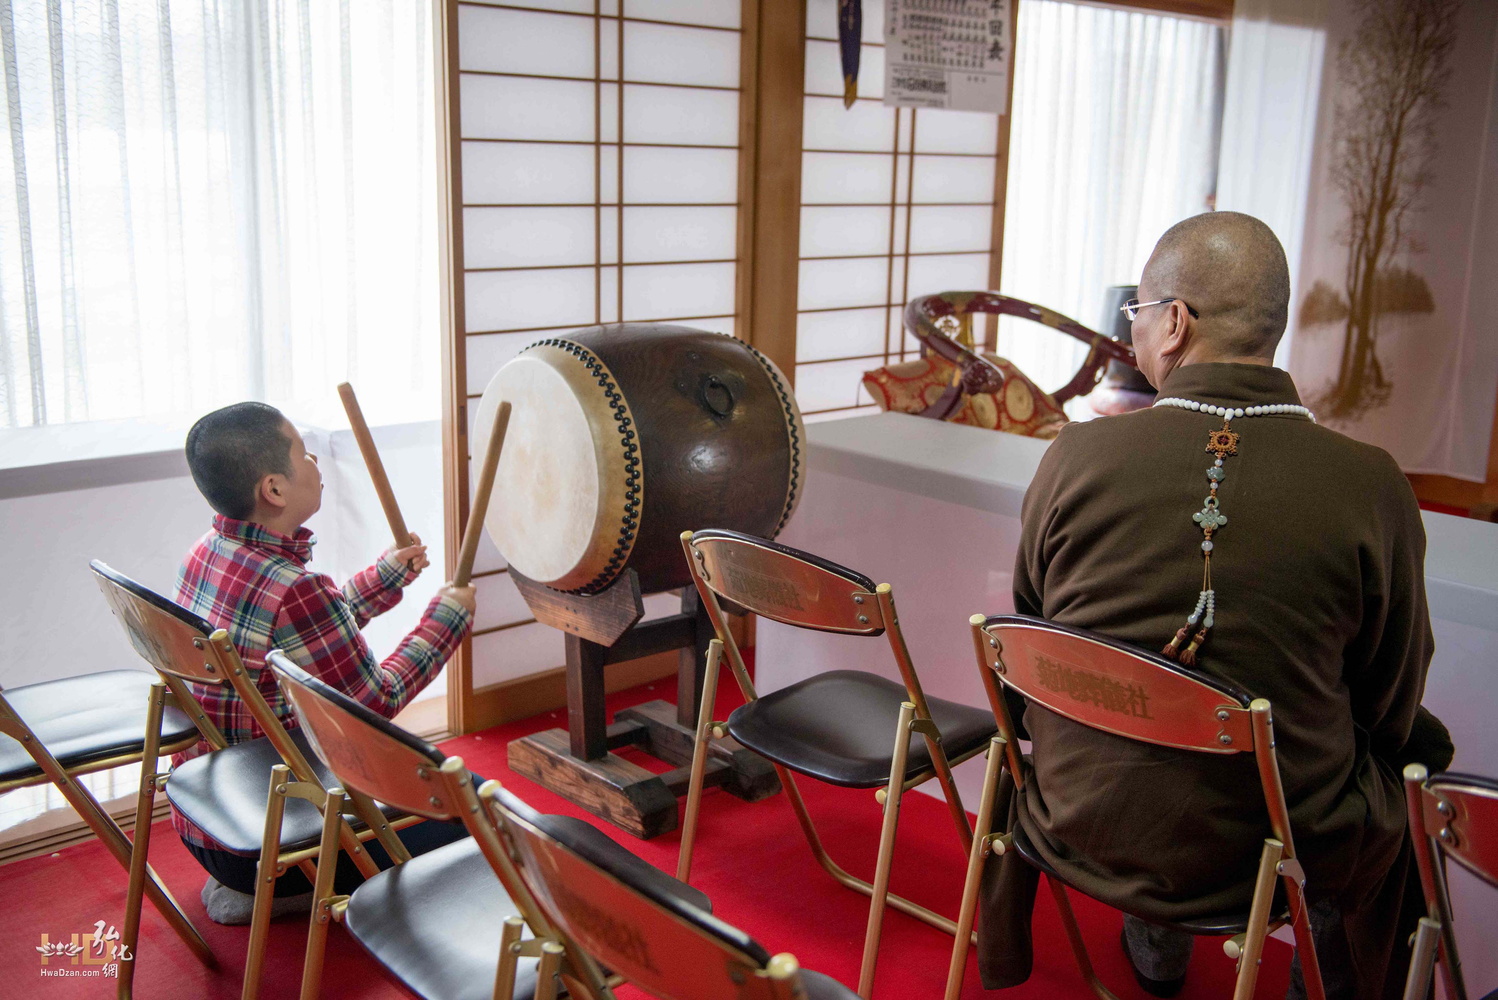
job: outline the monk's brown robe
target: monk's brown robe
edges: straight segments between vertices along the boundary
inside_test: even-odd
[[[1406,815],[1398,764],[1412,730],[1433,648],[1424,587],[1424,529],[1412,490],[1389,454],[1295,415],[1266,415],[1232,421],[1241,438],[1218,495],[1228,523],[1217,532],[1211,561],[1217,620],[1199,654],[1198,668],[1270,700],[1292,829],[1314,899],[1331,897],[1344,913],[1350,956],[1324,956],[1322,962],[1352,960],[1365,998],[1383,995],[1386,973],[1397,997],[1409,948],[1394,939],[1395,917],[1408,886]],[[1077,889],[1148,919],[1169,922],[1246,909],[1263,840],[1270,833],[1252,753],[1223,757],[1145,746],[1075,724],[1038,706],[1023,715],[1035,750],[1026,794],[1010,804],[1040,852]],[[1016,611],[1094,630],[1157,652],[1186,622],[1202,586],[1201,528],[1191,519],[1207,495],[1208,435],[1223,419],[1206,414],[1161,407],[1067,426],[1047,451],[1026,497],[1014,585]],[[996,989],[1029,975],[1028,907],[1035,879],[1012,857],[987,867],[980,961],[985,985]],[[1237,407],[1300,401],[1289,374],[1271,367],[1215,363],[1184,366],[1170,373],[1160,394]]]

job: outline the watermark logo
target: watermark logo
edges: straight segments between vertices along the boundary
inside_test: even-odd
[[[40,954],[41,977],[82,978],[118,978],[121,963],[132,961],[133,955],[129,947],[120,943],[120,932],[113,926],[100,919],[94,923],[92,932],[53,936],[43,932],[36,950]]]

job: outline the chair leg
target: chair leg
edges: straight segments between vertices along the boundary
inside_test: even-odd
[[[688,795],[683,822],[676,877],[679,881],[688,882],[704,780],[712,722],[712,713],[715,705],[720,661],[723,648],[721,640],[713,639],[709,644],[695,736],[694,753],[691,766]]]
[[[1264,945],[1267,937],[1277,869],[1283,854],[1283,843],[1270,837],[1265,842],[1256,879],[1249,918],[1239,963],[1233,1000],[1251,1000],[1254,993]],[[1304,899],[1298,895],[1290,901],[1301,911],[1297,920],[1297,947],[1314,951],[1307,932],[1306,941],[1300,940],[1299,924],[1306,919]],[[1314,988],[1303,956],[1302,965],[1308,990],[1316,1000],[1321,1000],[1319,972],[1313,955],[1310,961],[1318,971]]]
[[[289,768],[282,763],[272,767],[261,852],[257,865],[256,884],[242,994],[242,1000],[257,1000],[263,968],[265,945],[268,932],[280,851],[280,834],[286,799],[286,785],[291,779]]]
[[[301,988],[301,1000],[318,1000],[329,926],[334,918],[333,904],[337,899],[333,892],[333,882],[338,860],[338,841],[344,797],[342,790],[335,788],[327,792],[324,802],[322,831],[314,884],[313,900]],[[256,905],[260,903],[258,883]],[[262,849],[262,858],[267,856]]]
[[[973,929],[979,886],[989,834],[992,828],[994,807],[1000,770],[1002,765],[1004,741],[1000,738],[993,738],[988,748],[984,780],[980,797],[976,825],[970,850],[944,1000],[958,1000],[966,968],[971,933]]]
[[[906,702],[901,705],[897,723],[890,776],[884,804],[882,824],[861,966],[858,994],[866,1000],[871,997],[888,891],[888,886],[911,735],[911,726],[915,710],[914,704]]]
[[[1304,877],[1297,863],[1292,860],[1283,860],[1276,866],[1281,872],[1288,898],[1299,901],[1292,915],[1292,931],[1295,938],[1297,954],[1300,959],[1303,980],[1307,991],[1308,1000],[1325,1000],[1325,989],[1314,938],[1309,919],[1309,905],[1304,894]],[[1294,875],[1284,872],[1287,865],[1295,865]]]
[[[49,754],[32,751],[32,755],[64,798],[121,866],[129,872],[133,851],[132,843],[112,817],[74,777],[62,769]],[[147,863],[144,895],[205,966],[213,969],[218,964],[212,950],[152,869]]]
[[[815,858],[821,867],[839,883],[865,895],[872,895],[872,884],[847,872],[830,856],[822,842],[792,774],[788,769],[776,763],[775,768],[784,790]],[[889,893],[886,900],[888,906],[949,934],[954,934],[956,929],[955,921],[894,893]]]
[[[149,697],[133,842],[130,860],[126,907],[121,935],[118,968],[117,997],[121,1000],[131,1000],[133,987],[133,976],[138,950],[138,941],[151,831],[151,819],[158,779],[156,769],[159,753],[159,738],[164,710],[165,686],[159,682],[152,685]]]
[[[564,949],[562,945],[554,941],[546,941],[541,946],[541,955],[537,970],[537,981],[533,1000],[557,1000],[557,974],[560,970]]]
[[[513,1000],[518,960],[516,949],[520,943],[525,921],[521,916],[512,915],[504,920],[500,944],[500,949],[492,1000]]]
[[[1062,920],[1072,950],[1080,971],[1095,995],[1102,1000],[1119,1000],[1098,978],[1093,967],[1063,883],[1049,876],[1045,876],[1045,880],[1050,890]]]
[[[1428,917],[1421,917],[1414,940],[1411,961],[1402,1000],[1427,1000],[1433,976],[1436,953],[1441,935],[1441,924]]]
[[[1437,874],[1434,880],[1435,904],[1441,927],[1441,938],[1438,950],[1438,962],[1443,984],[1448,1000],[1465,1000],[1469,996],[1455,939],[1453,914],[1446,872],[1446,856],[1437,850],[1434,839],[1427,837],[1423,848],[1431,853]]]

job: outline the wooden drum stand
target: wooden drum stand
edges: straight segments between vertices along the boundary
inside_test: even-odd
[[[511,567],[509,574],[537,620],[565,632],[568,729],[550,729],[509,743],[509,768],[638,837],[648,839],[678,827],[677,797],[686,795],[708,644],[715,634],[694,587],[682,590],[682,612],[643,623],[643,600],[636,571],[628,569],[606,589],[594,595],[568,594],[528,579]],[[677,705],[659,699],[618,712],[612,725],[607,722],[604,678],[606,666],[678,649]],[[772,764],[726,738],[711,741],[705,781],[747,801],[758,801],[781,790]],[[611,751],[629,745],[676,766],[659,776]]]

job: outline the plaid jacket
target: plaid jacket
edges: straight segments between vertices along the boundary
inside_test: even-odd
[[[215,626],[225,628],[255,684],[276,716],[292,729],[299,725],[264,660],[271,649],[281,648],[298,665],[388,718],[393,716],[433,678],[462,641],[472,623],[469,611],[449,599],[434,596],[418,625],[383,662],[375,659],[359,630],[371,619],[397,605],[412,575],[406,567],[384,556],[373,566],[355,575],[340,591],[329,577],[307,570],[315,539],[306,527],[290,538],[257,524],[216,515],[212,529],[189,552],[178,574],[176,600]],[[191,685],[193,693],[230,744],[263,736],[244,701],[228,686]],[[175,811],[174,826],[185,841],[215,850],[221,847]],[[174,765],[209,751],[206,740],[174,758]]]

